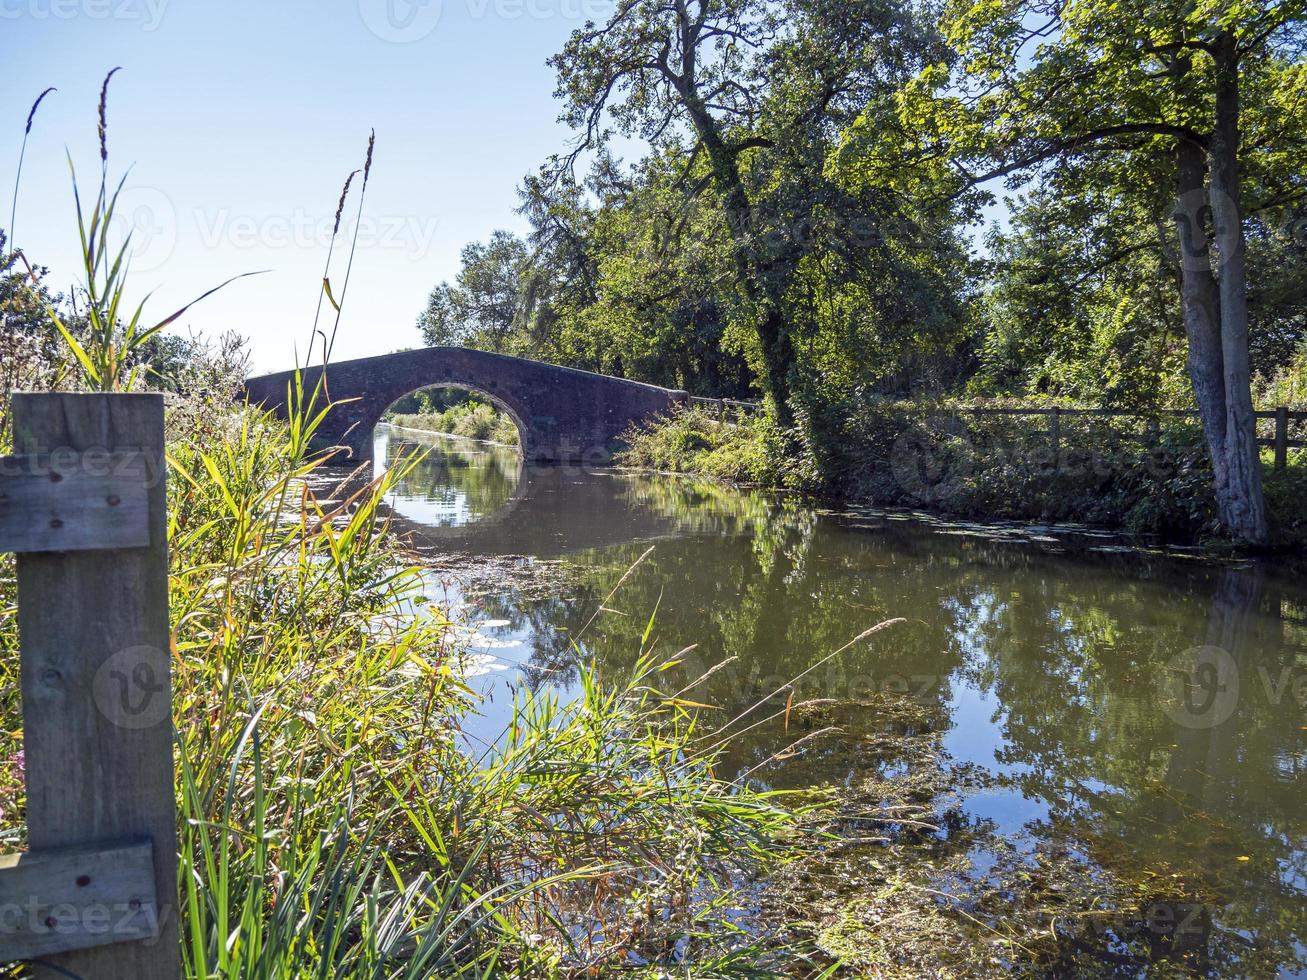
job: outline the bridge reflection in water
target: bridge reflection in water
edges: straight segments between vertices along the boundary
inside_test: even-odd
[[[392,527],[416,550],[493,557],[524,555],[548,560],[576,552],[665,537],[684,529],[683,522],[642,505],[632,498],[628,481],[617,471],[570,465],[528,465],[513,448],[379,426],[374,443],[374,472],[378,473],[402,451],[425,454],[404,479],[390,502]]]

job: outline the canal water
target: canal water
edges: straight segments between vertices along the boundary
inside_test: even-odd
[[[1206,947],[1197,960],[1211,976],[1305,976],[1307,968],[1307,584],[1283,569],[1211,563],[1192,554],[1139,552],[1088,529],[958,525],[906,513],[825,509],[785,497],[654,475],[565,467],[525,468],[511,449],[380,427],[375,438],[378,468],[415,451],[426,452],[391,500],[396,527],[431,562],[431,598],[462,608],[488,701],[467,736],[490,743],[504,727],[514,688],[571,688],[583,659],[610,676],[629,670],[652,618],[651,644],[668,658],[683,649],[687,679],[727,660],[693,695],[728,719],[797,676],[792,708],[733,749],[724,764],[770,787],[856,786],[868,764],[895,765],[869,749],[892,704],[909,702],[929,724],[952,771],[970,774],[950,787],[955,824],[983,829],[1031,866],[1058,848],[1096,876],[1114,873],[1167,896],[1162,922],[1134,923],[1134,930]],[[830,723],[840,728],[768,764],[776,749]],[[999,857],[980,846],[970,856],[974,875],[990,874]],[[867,628],[890,618],[902,621],[829,657]],[[1125,926],[1104,934],[1108,961]]]

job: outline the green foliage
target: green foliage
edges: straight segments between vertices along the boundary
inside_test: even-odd
[[[653,4],[624,6],[607,22],[577,30],[554,60],[565,120],[578,131],[577,152],[551,160],[522,188],[523,210],[533,229],[525,242],[499,236],[469,250],[459,287],[472,301],[461,323],[496,322],[498,333],[476,329],[466,342],[704,394],[750,397],[776,389],[779,369],[790,403],[771,407],[780,420],[797,414],[809,449],[806,475],[786,479],[818,487],[841,483],[821,461],[841,455],[835,430],[809,424],[869,398],[1009,397],[1066,399],[1089,406],[1188,407],[1194,403],[1173,225],[1177,133],[1210,131],[1215,79],[1206,48],[1221,29],[1238,33],[1246,138],[1259,149],[1243,161],[1252,373],[1263,393],[1296,390],[1290,363],[1303,341],[1307,275],[1297,207],[1302,162],[1292,149],[1303,129],[1297,14],[1287,5],[1228,12],[1171,5],[1125,8],[1090,0],[1052,11],[1035,4],[857,5],[792,0],[776,8],[743,0],[723,7],[689,6],[686,21]],[[965,230],[1002,178],[1017,191],[1010,225],[989,231],[982,263],[969,256]],[[705,446],[640,444],[629,458],[665,468],[701,467]],[[624,167],[607,152],[610,131],[646,141],[645,155]],[[1142,527],[1205,527],[1198,511],[1130,520]],[[711,464],[714,471],[748,480],[755,466],[744,459]],[[573,173],[584,149],[596,154],[583,180]],[[431,308],[455,308],[446,289]]]
[[[1284,470],[1267,470],[1265,474],[1265,489],[1268,509],[1279,540],[1302,547],[1307,545],[1307,452],[1300,450],[1295,453],[1291,452],[1291,465]]]
[[[1200,432],[1193,421],[1168,422],[1154,431],[1137,421],[1064,415],[1060,421],[1060,454],[1054,457],[1045,416],[977,416],[952,403],[903,403],[862,396],[801,413],[797,430],[785,434],[764,418],[723,426],[703,410],[682,411],[628,434],[629,449],[621,459],[629,465],[799,490],[828,498],[882,506],[920,507],[960,517],[1093,524],[1184,543],[1219,535],[1210,466]],[[1307,492],[1300,463],[1281,474],[1265,467],[1275,544],[1296,548],[1304,541]],[[1048,406],[1008,402],[1003,407],[1044,408]]]
[[[464,345],[501,353],[518,353],[514,328],[519,323],[519,311],[528,257],[526,244],[508,231],[496,231],[487,243],[469,243],[462,251],[462,267],[455,284],[441,283],[432,291],[426,308],[418,318],[418,327],[427,346]]]
[[[498,443],[505,445],[519,445],[520,437],[516,424],[508,414],[500,411],[490,404],[469,401],[432,414],[407,414],[397,413],[388,417],[392,424],[402,427],[449,434],[475,440]]]
[[[940,25],[948,50],[899,91],[896,109],[901,137],[886,141],[873,108],[849,129],[831,165],[849,187],[893,186],[914,194],[929,180],[949,194],[979,191],[1004,178],[1011,189],[1041,178],[1055,196],[1023,204],[1027,219],[1009,244],[998,239],[1000,270],[990,297],[997,318],[985,345],[988,373],[978,390],[1086,394],[1102,402],[1173,399],[1185,389],[1177,370],[1185,363],[1205,432],[1221,524],[1229,535],[1251,545],[1265,544],[1268,531],[1255,442],[1250,359],[1255,349],[1280,358],[1294,345],[1303,291],[1267,277],[1249,292],[1250,263],[1293,252],[1271,236],[1250,252],[1249,216],[1301,200],[1302,140],[1307,131],[1303,84],[1304,10],[1299,2],[1252,4],[1078,0],[1065,4],[953,0],[944,6]],[[1267,305],[1279,306],[1291,319],[1267,328]],[[1256,305],[1262,305],[1258,344],[1249,339]],[[1040,233],[1049,221],[1063,226],[1050,242]],[[1039,323],[1040,306],[1052,308],[1051,323]],[[1047,294],[1054,281],[1073,298]]]
[[[1295,355],[1287,363],[1282,365],[1275,373],[1261,381],[1256,392],[1260,407],[1268,409],[1284,405],[1294,410],[1307,410],[1307,339],[1304,339]]]
[[[22,257],[16,250],[8,249],[9,241],[4,229],[0,229],[0,323],[6,332],[34,336],[52,333],[46,313],[47,306],[61,306],[64,298],[51,293],[47,281],[49,270],[39,265],[30,266],[24,263]]]
[[[628,432],[625,437],[628,447],[617,457],[620,464],[666,472],[691,473],[734,482],[778,485],[787,476],[779,461],[780,432],[766,416],[747,417],[735,422],[723,422],[703,408],[688,408]]]
[[[143,323],[145,300],[140,301],[133,310],[125,306],[126,277],[130,253],[130,232],[116,248],[108,238],[123,181],[109,192],[107,170],[102,168],[99,189],[89,211],[84,214],[74,171],[73,179],[85,279],[83,285],[85,330],[81,339],[52,305],[46,307],[47,314],[81,369],[85,383],[93,390],[104,391],[128,390],[135,386],[139,375],[139,361],[147,344],[156,339],[161,330],[178,320],[193,305],[241,276],[234,277],[208,291],[162,320],[150,325]]]
[[[1033,3],[995,4],[958,0],[945,8],[940,25],[952,50],[903,88],[896,103],[900,137],[886,141],[882,116],[873,106],[848,131],[831,165],[844,181],[855,186],[889,183],[915,192],[927,176],[960,191],[988,178],[1028,191],[1016,200],[1012,228],[992,231],[980,370],[972,385],[980,393],[1064,395],[1104,404],[1191,404],[1172,217],[1176,187],[1175,141],[1191,133],[1201,140],[1211,124],[1215,72],[1206,56],[1223,30],[1241,38],[1242,123],[1250,149],[1241,159],[1247,219],[1251,344],[1254,375],[1273,376],[1303,335],[1303,254],[1295,211],[1303,165],[1297,150],[1307,125],[1299,92],[1303,77],[1298,51],[1301,13],[1292,3],[1230,8],[1201,4],[1116,4],[1087,0],[1054,10]]]
[[[524,186],[522,211],[531,223],[528,252],[498,235],[484,246],[469,246],[457,286],[439,286],[420,322],[429,341],[449,334],[431,324],[467,324],[462,342],[711,395],[745,397],[778,388],[821,398],[874,382],[899,391],[935,386],[953,377],[969,325],[962,289],[971,273],[952,204],[842,184],[827,174],[827,159],[842,131],[870,104],[892,109],[894,92],[938,50],[938,38],[926,17],[893,2],[857,5],[794,1],[779,7],[743,0],[722,7],[696,3],[687,23],[656,3],[625,6],[606,23],[578,30],[554,60],[565,119],[579,131],[578,152],[548,161]],[[624,167],[606,151],[611,130],[648,142],[643,157]],[[582,180],[573,174],[582,148],[594,151],[592,167]]]
[[[1134,532],[1188,541],[1215,531],[1210,478],[1199,433],[1189,424],[1163,428],[1156,436],[1118,421],[1066,416],[1061,421],[1061,453],[1054,457],[1046,416],[974,416],[946,405],[928,406],[860,400],[806,419],[812,467],[824,491],[877,503],[926,507],[959,516],[1042,521],[1071,521],[1119,527]]]
[[[1186,342],[1171,271],[1165,266],[1160,230],[1137,203],[1097,193],[1081,184],[1079,193],[1066,191],[1070,177],[1059,177],[1021,199],[1007,231],[991,230],[988,241],[991,271],[983,298],[984,332],[977,371],[968,386],[980,396],[1049,396],[1108,406],[1153,407],[1192,404],[1192,391],[1185,369]]]

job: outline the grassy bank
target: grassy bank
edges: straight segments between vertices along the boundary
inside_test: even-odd
[[[492,405],[469,400],[441,411],[387,415],[387,421],[401,427],[448,434],[481,441],[514,446],[519,445],[519,433],[516,425],[509,415],[496,409]]]
[[[1121,420],[1066,416],[1061,423],[1061,452],[1054,458],[1044,417],[966,416],[943,406],[865,401],[802,417],[796,429],[784,433],[763,415],[724,425],[705,410],[687,409],[630,432],[620,461],[625,465],[795,490],[834,500],[919,508],[966,518],[1088,523],[1179,542],[1214,540],[1219,533],[1210,468],[1197,426],[1184,421],[1165,421],[1155,433]],[[1266,493],[1277,544],[1287,547],[1307,543],[1307,460],[1302,452],[1291,452],[1288,470],[1273,470],[1269,451],[1264,452]]]

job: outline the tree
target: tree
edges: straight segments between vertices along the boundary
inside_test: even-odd
[[[1168,258],[1171,253],[1155,218],[1164,206],[1163,193],[1106,193],[1099,189],[1096,168],[1066,166],[1012,203],[1009,227],[992,229],[986,240],[990,269],[985,286],[979,370],[970,385],[976,394],[1067,397],[1108,407],[1158,409],[1191,404],[1192,390],[1184,368],[1185,335],[1178,309],[1175,277]]]
[[[497,230],[486,243],[472,242],[462,249],[462,267],[453,286],[446,282],[436,286],[429,298],[427,307],[419,317],[418,326],[427,345],[464,345],[504,353],[512,353],[512,331],[518,318],[523,289],[523,277],[529,254],[528,245],[510,232]]]
[[[601,147],[608,137],[607,119],[610,115],[624,134],[641,136],[655,144],[678,134],[678,127],[687,127],[694,135],[693,161],[703,152],[734,241],[733,258],[737,287],[750,310],[764,367],[762,382],[781,419],[789,419],[790,372],[794,363],[793,345],[784,321],[772,254],[754,235],[758,217],[744,181],[744,156],[758,145],[750,133],[759,108],[756,82],[761,56],[778,29],[773,12],[759,0],[623,0],[606,25],[577,30],[550,64],[558,70],[558,96],[565,101],[564,121],[583,134],[568,162],[585,150]]]
[[[594,240],[596,209],[587,201],[585,189],[569,175],[563,174],[547,183],[537,175],[529,176],[518,191],[522,202],[519,211],[530,222],[532,229],[528,239],[533,252],[522,298],[524,322],[538,352],[556,353],[557,333],[568,311],[578,311],[598,302],[598,260]],[[612,160],[602,154],[596,169],[612,166]]]
[[[1216,0],[1076,0],[1063,4],[1026,0],[1001,3],[961,0],[948,6],[941,25],[953,54],[920,74],[901,96],[900,113],[910,138],[897,148],[938,178],[951,177],[956,187],[973,187],[1001,177],[1018,184],[1039,169],[1085,158],[1111,158],[1120,178],[1137,186],[1169,182],[1189,374],[1213,466],[1219,514],[1228,532],[1251,545],[1265,542],[1268,532],[1250,386],[1248,290],[1244,225],[1250,197],[1261,207],[1295,201],[1302,193],[1301,151],[1307,119],[1300,2],[1227,4]],[[904,156],[886,156],[866,126],[852,129],[841,156],[846,175],[855,181],[893,179],[889,166],[902,165]]]
[[[717,207],[688,208],[679,180],[688,163],[684,150],[674,146],[650,155],[626,171],[604,160],[592,172],[588,184],[600,204],[589,220],[588,241],[593,262],[595,301],[559,311],[558,350],[568,359],[597,370],[708,395],[746,397],[753,393],[746,352],[731,328],[741,303],[734,287],[731,253]]]
[[[937,394],[954,380],[971,333],[968,310],[973,271],[960,230],[962,203],[926,193],[906,195],[888,186],[851,186],[834,178],[826,165],[843,132],[861,115],[876,119],[882,138],[892,138],[896,94],[925,64],[942,55],[942,42],[932,22],[911,5],[895,2],[850,3],[846,0],[792,0],[785,10],[788,29],[769,49],[758,129],[763,144],[750,162],[749,175],[766,231],[778,244],[775,268],[780,276],[787,323],[794,340],[805,413],[861,392],[912,396]]]
[[[825,174],[825,160],[840,132],[868,102],[883,103],[916,72],[937,43],[934,31],[903,4],[887,1],[793,0],[779,5],[757,0],[627,0],[602,27],[588,23],[553,60],[565,109],[562,119],[580,133],[576,146],[553,169],[566,173],[581,153],[605,146],[611,129],[648,140],[656,156],[678,146],[685,162],[678,180],[684,213],[711,207],[725,236],[736,299],[731,305],[734,322],[748,326],[761,384],[782,422],[790,420],[792,395],[804,365],[822,375],[832,364],[876,363],[871,348],[848,350],[848,344],[883,338],[882,325],[956,323],[948,275],[939,275],[959,253],[951,224],[929,220],[908,197],[844,189]],[[707,227],[711,221],[672,218],[666,229],[673,239],[689,226]],[[909,232],[895,238],[882,235],[886,227]]]
[[[1064,396],[1109,407],[1180,408],[1193,406],[1193,388],[1186,369],[1186,336],[1179,303],[1180,269],[1169,218],[1171,187],[1122,181],[1095,161],[1068,161],[1010,204],[1010,223],[986,236],[990,270],[985,284],[980,369],[971,386],[979,394]],[[1293,210],[1260,209],[1250,200],[1246,217],[1250,359],[1254,390],[1269,398],[1268,386],[1291,365],[1307,334],[1307,244]]]

